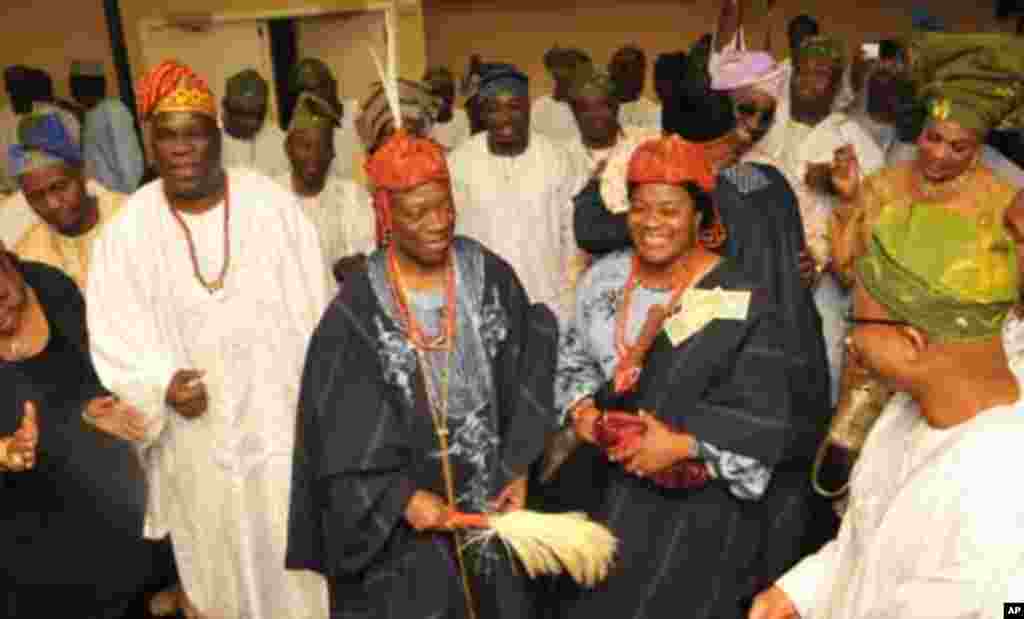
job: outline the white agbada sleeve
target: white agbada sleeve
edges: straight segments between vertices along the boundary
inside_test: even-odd
[[[180,369],[174,358],[173,345],[164,335],[158,325],[158,310],[148,301],[155,298],[153,287],[157,277],[140,277],[141,271],[137,266],[143,255],[133,251],[133,244],[118,237],[119,225],[107,228],[94,243],[86,295],[87,321],[91,356],[101,382],[115,394],[138,408],[145,418],[146,434],[141,443],[144,448],[157,442],[167,423],[168,407],[165,403],[166,390],[175,372]]]
[[[575,290],[580,252],[574,232],[574,206],[573,199],[579,188],[579,176],[569,154],[564,148],[557,146],[556,151],[561,161],[562,179],[554,206],[562,208],[559,219],[560,244],[562,251],[561,262],[562,268],[561,289],[559,293],[559,308],[550,308],[556,312],[562,325],[567,325],[575,312],[576,298]]]
[[[956,465],[969,469],[967,476],[974,481],[968,485],[952,484],[950,490],[959,493],[961,505],[969,505],[964,518],[952,531],[953,539],[944,539],[939,542],[949,549],[938,566],[928,571],[910,575],[906,581],[897,586],[885,589],[886,594],[864,615],[864,619],[914,619],[922,616],[931,619],[962,619],[1002,615],[1002,603],[1022,601],[1007,599],[1009,584],[1016,570],[1024,566],[1024,545],[1019,543],[1024,527],[1024,494],[1004,484],[1008,477],[1004,474],[987,474],[1008,465],[1015,441],[997,439],[985,441],[986,449],[971,449],[969,459],[965,458]],[[928,535],[928,523],[924,522],[921,530],[908,531],[906,535]]]
[[[282,205],[281,209],[285,241],[289,245],[282,248],[281,259],[277,261],[284,289],[280,291],[267,291],[267,294],[282,294],[290,314],[307,338],[311,337],[329,301],[327,283],[330,273],[325,263],[317,230],[300,209],[293,207],[294,199],[287,191],[269,179],[260,179],[266,181],[266,200]],[[295,259],[286,259],[288,255]]]
[[[815,553],[806,557],[779,579],[775,584],[784,591],[796,607],[801,619],[813,619],[815,607],[821,591],[829,591],[834,587],[836,571],[838,567],[839,548],[844,545],[849,535],[846,527],[842,527],[837,538],[830,541]]]

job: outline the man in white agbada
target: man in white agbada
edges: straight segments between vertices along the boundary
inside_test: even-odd
[[[580,139],[578,128],[568,102],[568,92],[576,72],[592,64],[590,57],[580,50],[571,48],[560,48],[556,46],[547,52],[544,57],[544,64],[554,82],[553,92],[549,95],[543,95],[536,98],[532,103],[530,114],[530,130],[557,142],[570,142]]]
[[[325,263],[328,268],[328,290],[331,297],[338,289],[333,272],[341,259],[358,254],[368,255],[376,248],[375,223],[370,196],[366,190],[352,181],[329,174],[331,164],[335,157],[334,139],[338,118],[330,105],[315,95],[303,93],[300,97],[292,117],[285,146],[291,165],[291,171],[277,177],[278,183],[294,195],[304,213],[317,230]]]
[[[648,64],[645,52],[637,46],[627,46],[618,50],[613,56],[608,66],[608,73],[615,85],[616,95],[619,101],[619,121],[623,127],[634,127],[647,130],[661,131],[661,105],[643,96]]]
[[[573,213],[571,199],[577,188],[578,176],[565,150],[544,136],[530,131],[530,109],[527,77],[512,66],[501,66],[482,75],[479,94],[486,131],[469,139],[449,157],[449,166],[458,215],[456,231],[479,241],[510,263],[522,282],[532,302],[548,304],[563,321],[571,315],[573,304],[572,276],[578,249],[573,231]]]
[[[225,94],[222,101],[223,137],[223,164],[225,168],[246,167],[271,178],[288,171],[289,167],[283,148],[285,133],[273,122],[268,122],[269,85],[258,72],[252,69],[245,69],[226,80]]]
[[[875,227],[869,250],[857,263],[850,345],[853,361],[899,390],[872,429],[852,475],[849,507],[837,537],[815,554],[804,559],[755,600],[749,619],[904,619],[1003,618],[1003,603],[1011,601],[1009,588],[1024,566],[1024,494],[1017,491],[1019,473],[1011,463],[1024,438],[1024,407],[1019,380],[1008,365],[1000,330],[1020,291],[1016,252],[1004,229],[1000,209],[967,216],[938,208],[886,210]]]
[[[191,605],[204,617],[259,619],[324,619],[327,615],[326,585],[318,576],[283,569],[298,386],[307,342],[326,304],[325,270],[315,229],[295,206],[294,198],[268,178],[247,170],[222,170],[215,101],[203,81],[184,66],[165,61],[141,81],[138,97],[160,179],[130,197],[120,218],[106,228],[94,247],[87,301],[91,353],[102,382],[144,414],[148,430],[140,446],[150,484],[144,535],[155,539],[170,534],[183,589]]]

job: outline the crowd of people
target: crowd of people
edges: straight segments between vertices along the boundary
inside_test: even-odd
[[[332,69],[314,57],[297,62],[287,80],[295,101],[282,130],[268,117],[269,83],[253,68],[228,78],[220,98],[192,68],[167,60],[138,79],[135,112],[106,93],[102,66],[75,62],[70,74],[74,103],[55,98],[49,76],[19,65],[3,72],[11,106],[0,112],[0,144],[8,161],[0,180],[0,392],[0,615],[17,618],[174,616],[215,619],[685,617],[695,619],[997,618],[1024,574],[1024,497],[1015,493],[1010,456],[1024,438],[1024,319],[1019,241],[1024,243],[1024,36],[923,30],[852,50],[806,14],[791,20],[785,61],[747,42],[741,1],[723,0],[716,29],[686,51],[659,55],[652,65],[657,102],[643,96],[650,63],[641,46],[625,45],[601,68],[584,49],[554,47],[543,57],[555,89],[534,98],[529,77],[514,65],[473,56],[463,79],[438,66],[418,80],[398,78],[392,54],[366,101],[341,101]],[[457,530],[452,515],[518,512],[584,512],[619,540],[613,569],[591,589],[563,576],[530,579],[502,542]]]

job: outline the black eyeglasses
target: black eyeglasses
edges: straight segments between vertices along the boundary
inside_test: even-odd
[[[848,312],[844,317],[845,322],[851,326],[856,326],[877,325],[882,326],[905,327],[911,326],[909,322],[904,321],[887,319],[881,319],[859,318],[854,316],[852,312]]]

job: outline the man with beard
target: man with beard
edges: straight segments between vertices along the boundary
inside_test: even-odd
[[[592,62],[589,56],[583,51],[573,48],[562,48],[555,46],[544,55],[544,64],[554,82],[554,88],[551,94],[538,97],[533,103],[530,114],[532,131],[559,142],[569,142],[579,138],[578,130],[568,103],[569,90],[576,72],[587,68]]]
[[[335,155],[334,140],[338,119],[332,107],[325,101],[310,93],[303,93],[298,100],[289,128],[285,147],[291,166],[291,171],[278,177],[277,181],[295,195],[304,213],[317,229],[325,264],[337,273],[337,265],[342,258],[371,252],[376,246],[373,212],[369,195],[364,188],[347,179],[341,179],[328,173]],[[328,290],[332,297],[337,288],[335,277],[329,277]]]
[[[424,82],[429,88],[431,93],[441,104],[430,136],[449,152],[453,150],[466,139],[470,136],[470,127],[469,118],[465,110],[454,108],[455,94],[455,83],[454,78],[449,70],[443,67],[438,67],[428,71],[424,77]]]
[[[647,58],[645,52],[638,47],[630,45],[622,48],[614,54],[608,66],[608,72],[616,88],[616,96],[619,102],[619,119],[622,125],[657,130],[661,130],[661,106],[649,100],[643,96],[647,67]]]
[[[58,116],[48,114],[24,117],[19,127],[19,143],[10,148],[11,173],[20,186],[22,195],[41,221],[30,229],[13,249],[21,258],[50,265],[62,271],[74,280],[80,289],[85,290],[92,246],[103,228],[117,217],[125,196],[110,191],[95,181],[84,179],[82,155],[77,145],[72,142]]]
[[[141,80],[138,95],[140,116],[147,125],[148,147],[161,178],[129,197],[120,218],[108,226],[94,247],[86,300],[91,355],[103,384],[142,413],[146,432],[138,442],[150,483],[144,535],[154,539],[170,534],[184,593],[201,616],[221,617],[321,619],[327,615],[326,587],[318,577],[284,571],[284,557],[297,391],[306,344],[327,302],[325,269],[316,232],[288,192],[256,172],[223,169],[216,103],[205,81],[181,64],[164,61]]]
[[[288,162],[282,150],[285,135],[275,123],[267,121],[269,98],[269,85],[258,72],[252,69],[246,69],[228,79],[222,103],[223,121],[223,160],[225,168],[246,167],[271,178],[288,170]]]
[[[573,308],[572,276],[577,250],[573,236],[571,199],[577,187],[578,179],[571,161],[564,148],[541,134],[530,130],[530,110],[528,78],[513,67],[501,66],[482,76],[479,95],[487,131],[468,140],[451,155],[449,161],[457,207],[460,213],[457,231],[481,242],[511,264],[533,301],[548,304],[562,320],[568,317]]]

